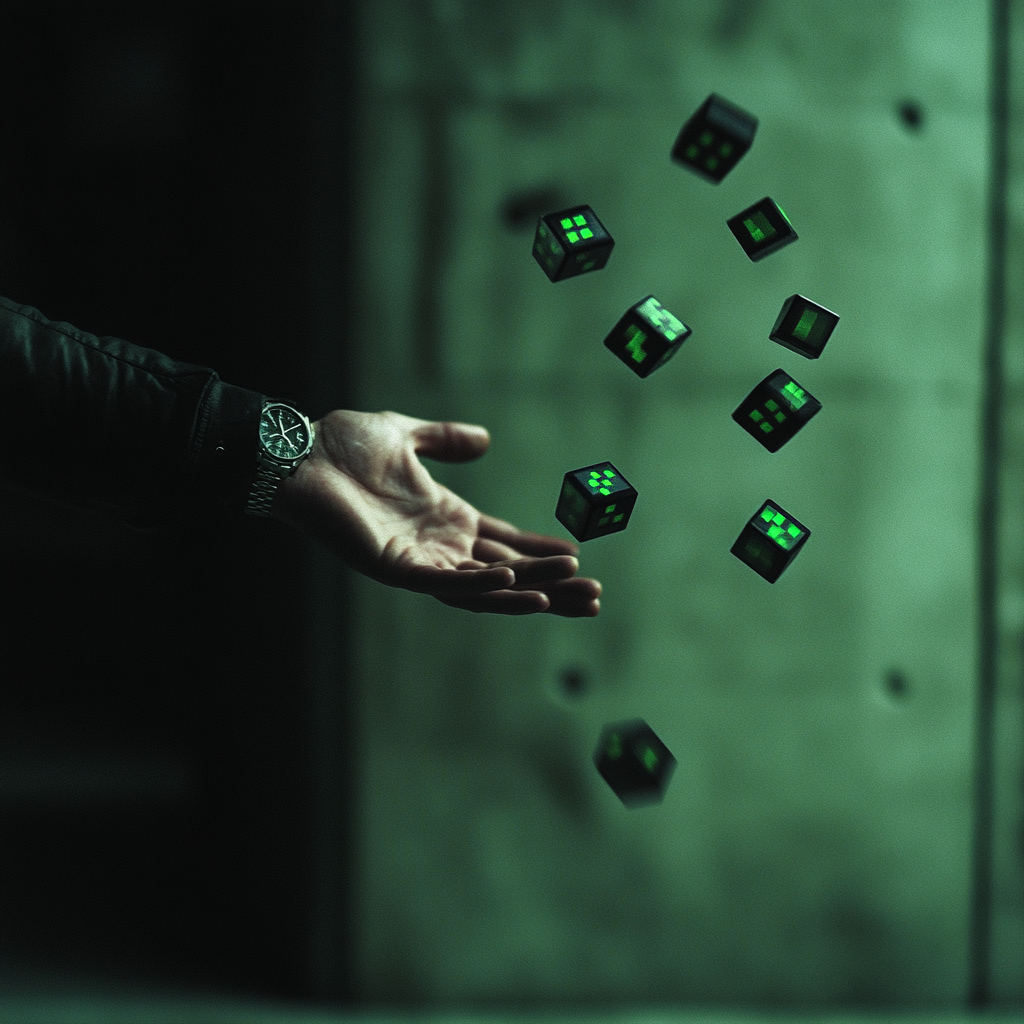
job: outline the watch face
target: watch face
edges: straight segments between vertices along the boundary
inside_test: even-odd
[[[305,452],[309,444],[309,432],[303,419],[291,407],[281,404],[271,404],[262,413],[260,425],[260,437],[270,454],[283,460],[291,460]]]

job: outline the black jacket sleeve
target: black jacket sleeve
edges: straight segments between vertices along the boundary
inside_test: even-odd
[[[163,354],[113,337],[95,337],[66,323],[47,320],[38,310],[0,297],[0,407],[6,427],[0,463],[0,482],[73,509],[101,513],[142,531],[183,522],[220,523],[240,520],[256,473],[259,421],[264,399],[262,394],[222,382],[214,370],[173,360]]]

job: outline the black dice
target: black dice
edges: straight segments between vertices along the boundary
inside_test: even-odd
[[[672,358],[692,331],[656,300],[652,294],[628,310],[605,339],[604,345],[640,377],[645,378]]]
[[[603,268],[608,261],[614,241],[589,206],[583,205],[555,213],[541,216],[538,222],[533,249],[533,255],[550,280],[555,282]]]
[[[797,294],[787,298],[770,334],[770,339],[793,351],[810,358],[818,358],[840,318],[837,314]]]
[[[630,807],[660,803],[677,762],[675,758],[643,719],[634,719],[604,727],[593,759],[597,770],[625,806]]]
[[[555,511],[556,519],[580,542],[623,530],[627,525],[638,495],[636,490],[622,477],[609,461],[566,473]]]
[[[750,148],[758,126],[757,118],[719,95],[711,94],[683,127],[671,151],[671,158],[703,178],[716,184],[720,183]]]
[[[774,583],[793,560],[802,548],[810,534],[809,530],[786,513],[781,507],[767,499],[758,512],[746,525],[731,549],[732,553],[770,583]]]
[[[785,371],[779,368],[763,379],[750,393],[733,413],[731,417],[770,452],[775,453],[802,428],[809,420],[821,410],[822,404],[794,381]]]
[[[798,239],[797,235],[784,211],[769,197],[766,197],[728,220],[727,225],[752,261],[757,261]]]

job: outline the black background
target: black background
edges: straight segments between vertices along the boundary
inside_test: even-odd
[[[178,757],[195,773],[192,797],[95,800],[56,797],[0,800],[0,954],[6,962],[73,967],[284,998],[308,996],[316,888],[308,601],[301,539],[271,519],[147,535],[0,489],[0,757],[105,754]],[[110,334],[217,371],[222,380],[299,403],[314,419],[328,410],[310,408],[309,234],[311,217],[311,53],[316,11],[308,5],[0,4],[0,294],[96,335]],[[341,961],[331,995],[343,999],[347,983]],[[347,166],[334,167],[338,192],[348,189]]]

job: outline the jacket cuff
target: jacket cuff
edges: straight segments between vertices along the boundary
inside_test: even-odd
[[[210,519],[224,523],[235,522],[245,514],[245,507],[256,476],[259,448],[259,423],[266,397],[260,393],[215,379],[206,388],[197,411],[196,422],[189,450],[189,465],[193,479],[197,518]]]

